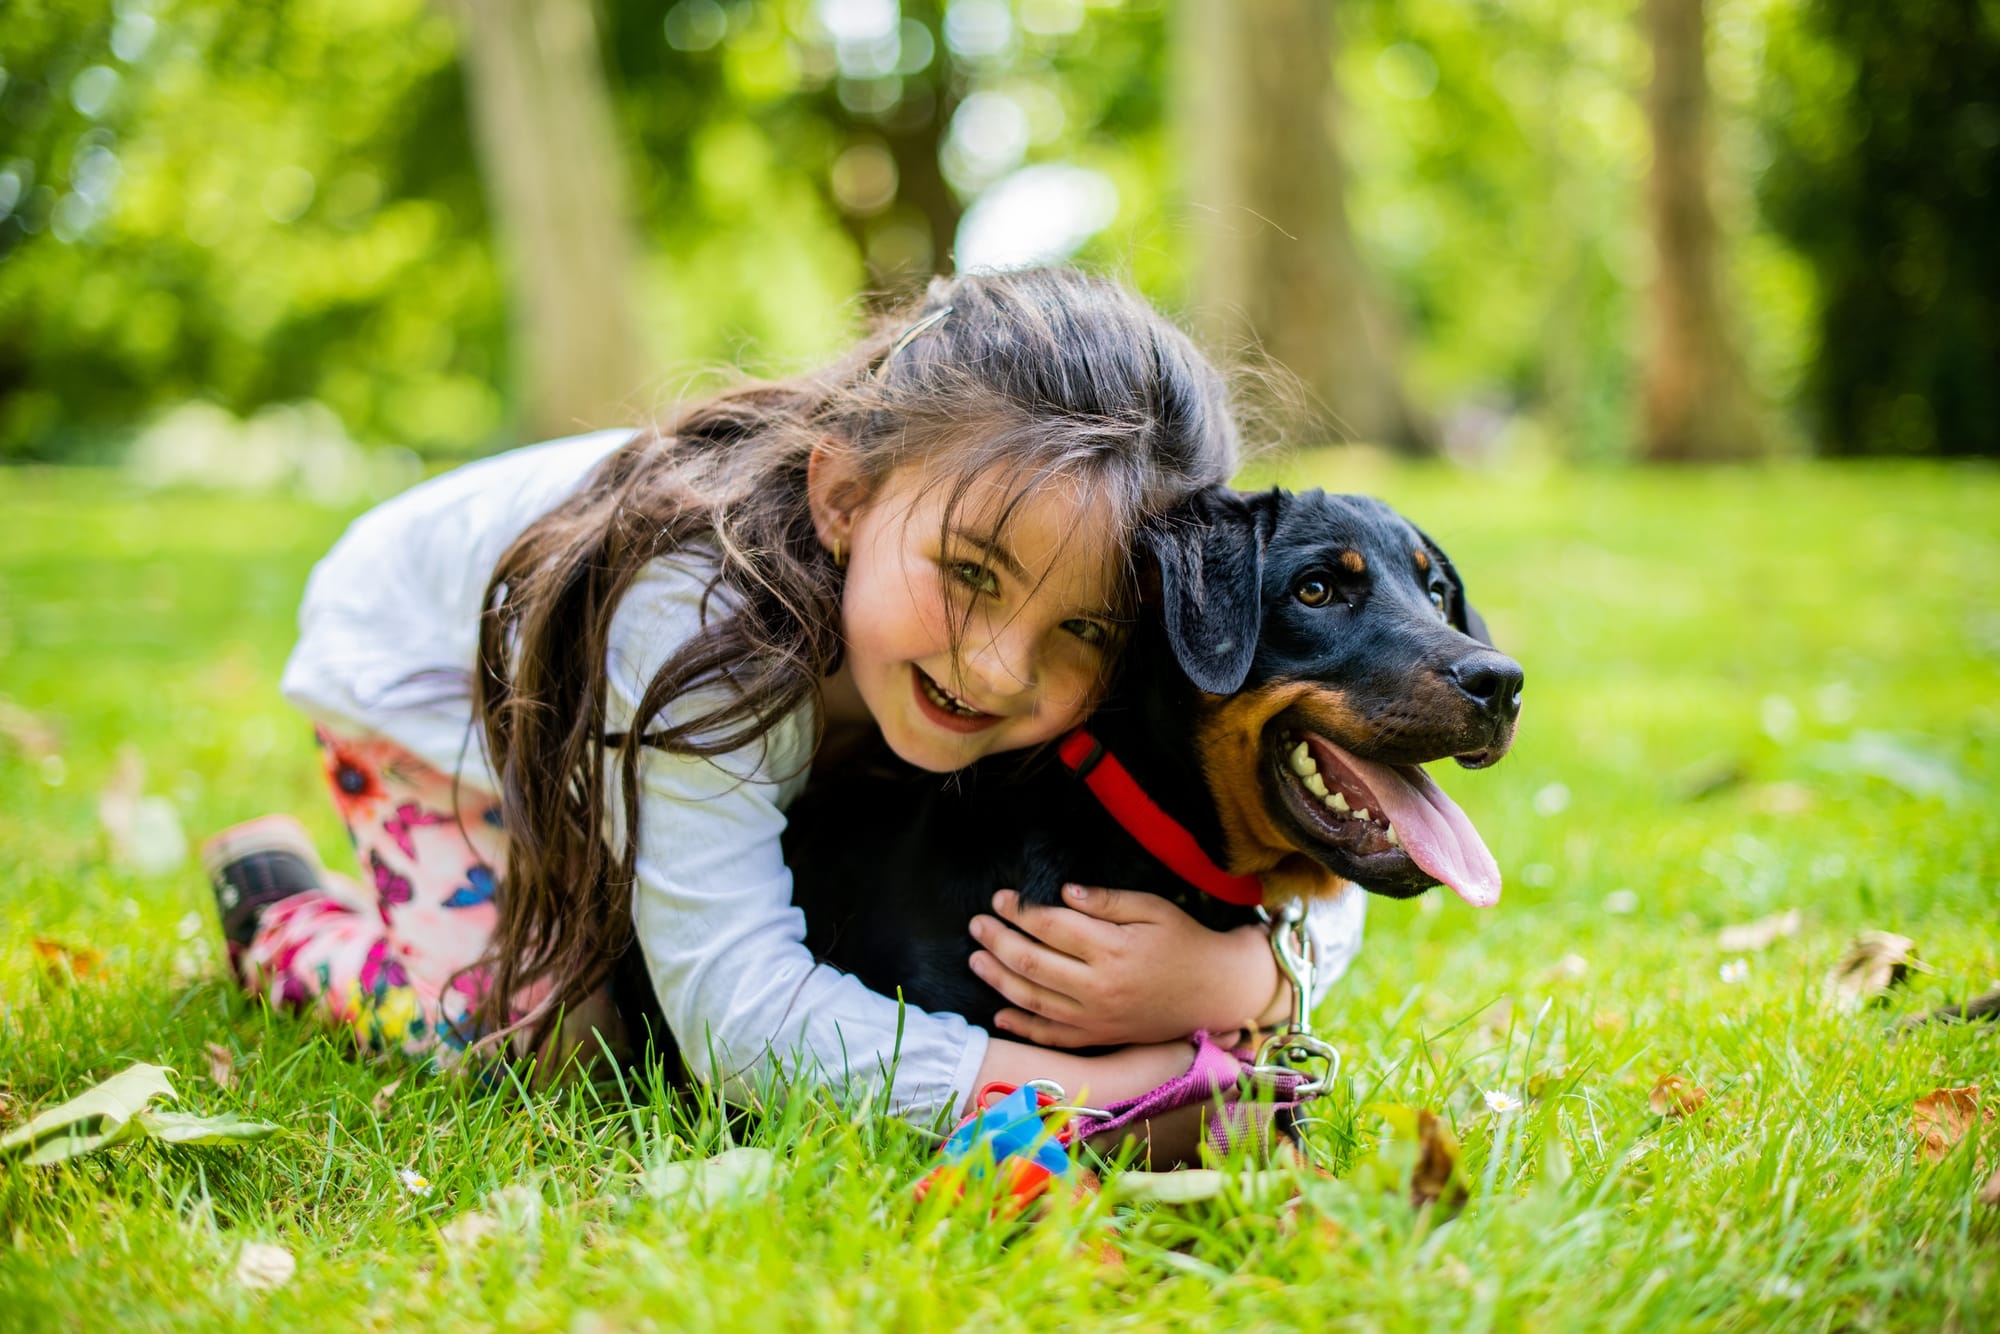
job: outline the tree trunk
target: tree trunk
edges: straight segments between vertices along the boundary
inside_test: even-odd
[[[638,251],[590,0],[449,0],[460,21],[476,144],[510,284],[514,354],[522,425],[537,438],[628,422],[639,408],[648,371],[634,303],[634,262]]]
[[[1643,456],[1652,462],[1749,458],[1765,452],[1765,438],[1742,365],[1731,337],[1717,268],[1719,233],[1709,194],[1703,0],[1646,0],[1645,15],[1655,68],[1646,106],[1654,142],[1649,201],[1657,261],[1651,304],[1652,337],[1644,377]]]
[[[1177,31],[1186,120],[1181,131],[1190,166],[1190,222],[1198,247],[1194,291],[1197,319],[1211,336],[1227,342],[1246,333],[1298,379],[1343,436],[1423,453],[1435,449],[1434,433],[1410,406],[1399,371],[1399,333],[1386,305],[1372,288],[1345,211],[1345,176],[1336,134],[1340,110],[1333,82],[1335,31],[1330,0],[1182,0]]]

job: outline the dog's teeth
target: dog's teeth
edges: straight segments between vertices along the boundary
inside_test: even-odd
[[[1304,775],[1303,786],[1316,797],[1323,799],[1329,794],[1324,779],[1315,771]]]
[[[1301,741],[1290,753],[1289,764],[1294,773],[1301,777],[1317,772],[1316,760],[1311,756],[1307,742]]]
[[[1368,809],[1364,807],[1356,809],[1353,813],[1355,818],[1364,821],[1370,820],[1372,818]]]
[[[1387,840],[1391,846],[1400,848],[1402,845],[1400,837],[1394,826],[1390,825],[1388,829]]]
[[[1335,791],[1325,798],[1325,803],[1338,812],[1345,813],[1349,812],[1349,803],[1343,793]]]

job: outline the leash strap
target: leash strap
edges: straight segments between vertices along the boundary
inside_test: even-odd
[[[1264,890],[1258,876],[1232,876],[1214,863],[1189,832],[1153,801],[1114,755],[1086,730],[1080,727],[1063,738],[1057,751],[1064,764],[1079,777],[1098,802],[1146,851],[1183,880],[1211,896],[1238,906],[1261,907]]]

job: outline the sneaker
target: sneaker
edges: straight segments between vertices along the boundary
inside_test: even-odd
[[[219,907],[224,935],[233,956],[249,945],[262,912],[274,903],[300,893],[323,888],[323,868],[307,830],[294,818],[286,815],[270,815],[233,826],[205,840],[200,854]]]

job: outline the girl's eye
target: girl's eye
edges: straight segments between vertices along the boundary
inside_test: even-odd
[[[1447,616],[1445,592],[1440,588],[1432,588],[1429,593],[1430,601],[1442,619]]]
[[[1102,623],[1085,619],[1073,619],[1063,622],[1063,628],[1085,643],[1097,647],[1105,645],[1109,639],[1109,631]]]
[[[1310,607],[1319,607],[1325,605],[1332,598],[1333,590],[1329,581],[1320,575],[1311,574],[1301,579],[1295,589],[1295,595],[1299,601]]]
[[[960,582],[980,593],[997,596],[999,590],[998,577],[986,567],[976,562],[962,561],[953,563],[950,567],[950,573]]]

